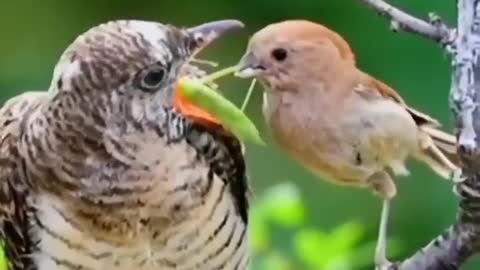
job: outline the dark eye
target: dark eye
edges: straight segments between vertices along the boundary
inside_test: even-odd
[[[149,69],[145,71],[143,77],[141,81],[141,85],[144,90],[156,90],[160,86],[164,79],[166,72],[166,71],[163,67],[159,66],[155,66],[155,67]]]
[[[281,62],[282,61],[286,59],[287,55],[287,51],[285,49],[281,48],[277,48],[273,50],[271,54],[274,59]]]

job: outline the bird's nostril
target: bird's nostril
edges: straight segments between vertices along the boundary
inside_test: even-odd
[[[205,42],[204,37],[200,36],[196,38],[196,42],[199,44],[203,44]]]

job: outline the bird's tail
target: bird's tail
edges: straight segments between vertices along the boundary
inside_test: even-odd
[[[451,179],[457,177],[461,171],[456,148],[456,140],[454,136],[428,125],[423,125],[419,127],[420,133],[420,151],[415,156],[415,158],[426,163],[439,175],[447,179]]]

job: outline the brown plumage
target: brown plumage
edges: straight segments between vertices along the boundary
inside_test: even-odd
[[[0,233],[13,270],[64,270],[77,269],[94,270],[223,269],[247,269],[249,264],[248,235],[248,188],[241,143],[227,132],[202,125],[187,118],[176,108],[175,91],[180,76],[201,76],[200,71],[187,63],[191,57],[225,32],[242,27],[239,21],[219,21],[193,28],[183,29],[146,21],[112,21],[93,28],[75,40],[64,53],[55,69],[49,92],[30,92],[11,98],[0,110]]]
[[[290,20],[269,25],[255,33],[250,40],[247,50],[239,64],[238,77],[258,77],[265,89],[264,102],[264,114],[278,145],[289,153],[306,168],[314,172],[323,179],[337,184],[355,186],[369,189],[380,195],[385,201],[376,260],[377,264],[382,265],[388,264],[385,256],[386,221],[388,214],[388,201],[396,195],[396,188],[392,176],[409,174],[404,161],[410,156],[425,163],[443,178],[453,178],[461,181],[460,170],[457,166],[455,138],[451,135],[439,130],[440,123],[431,117],[408,106],[399,94],[389,86],[357,68],[355,56],[347,42],[338,34],[322,25],[303,20]]]

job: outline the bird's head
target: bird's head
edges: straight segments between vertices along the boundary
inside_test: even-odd
[[[179,101],[176,94],[178,80],[184,73],[186,65],[191,58],[214,41],[229,32],[244,27],[241,22],[234,20],[224,20],[212,22],[189,28],[180,28],[155,22],[128,20],[110,21],[95,27],[80,36],[66,49],[55,68],[50,90],[59,106],[69,107],[72,103],[82,107],[77,111],[86,112],[93,112],[98,117],[107,122],[112,119],[128,116],[136,119],[140,119],[154,115],[158,118],[162,116],[162,111],[176,107],[180,111],[193,106],[178,106]],[[203,111],[197,108],[197,114]]]
[[[251,38],[246,51],[238,64],[239,71],[237,72],[237,76],[245,78],[252,77],[258,78],[274,90],[287,90],[295,82],[304,81],[307,77],[317,76],[323,72],[327,72],[332,69],[334,64],[342,63],[355,64],[355,58],[349,45],[341,36],[322,25],[304,20],[290,20],[282,22],[274,23],[269,25],[256,32]]]

